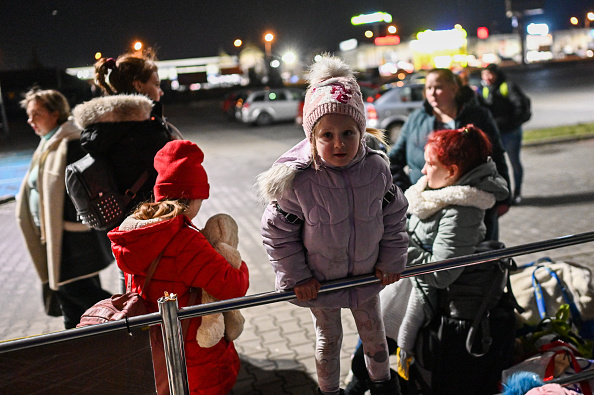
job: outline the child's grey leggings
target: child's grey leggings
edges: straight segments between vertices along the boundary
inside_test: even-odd
[[[337,392],[340,388],[340,352],[343,335],[340,308],[310,308],[316,331],[316,343],[315,358],[319,387],[324,392]],[[388,351],[383,321],[381,315],[379,296],[377,295],[361,305],[350,309],[353,315],[365,354],[365,362],[371,381],[385,381],[390,379],[390,371]]]

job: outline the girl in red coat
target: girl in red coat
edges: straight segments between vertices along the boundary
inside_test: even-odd
[[[154,165],[158,175],[154,189],[155,202],[143,204],[117,228],[107,234],[112,242],[112,248],[119,267],[126,275],[126,282],[131,281],[132,291],[141,292],[149,265],[163,252],[154,275],[143,293],[143,297],[150,312],[158,312],[157,300],[166,292],[177,294],[179,307],[188,306],[191,287],[203,289],[219,300],[245,296],[249,285],[248,270],[244,261],[239,269],[233,268],[210,244],[191,222],[198,212],[204,199],[209,198],[209,186],[206,173],[202,165],[204,155],[197,145],[188,141],[176,140],[166,144],[155,156]],[[196,341],[196,332],[202,321],[199,317],[190,320],[184,343],[189,385],[192,394],[227,394],[234,385],[239,371],[240,361],[233,344],[224,338],[212,348],[201,348]],[[152,326],[151,331],[151,341],[158,394],[169,393],[163,350],[162,335],[158,326]]]

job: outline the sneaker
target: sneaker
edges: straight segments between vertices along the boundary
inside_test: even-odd
[[[522,199],[521,195],[517,194],[519,195],[515,195],[512,201],[512,204],[515,205],[519,205],[521,203]]]

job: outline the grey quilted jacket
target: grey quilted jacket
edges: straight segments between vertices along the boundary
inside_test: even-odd
[[[418,265],[471,254],[475,252],[475,247],[484,239],[485,227],[483,220],[486,209],[491,208],[495,202],[508,194],[507,183],[497,172],[494,162],[489,160],[463,176],[455,185],[435,190],[429,190],[424,176],[414,185],[407,190],[405,194],[409,202],[409,212],[411,216],[407,224],[407,229],[410,239],[408,251],[408,265]],[[445,288],[458,278],[464,268],[436,272],[420,276],[424,283],[436,288]]]

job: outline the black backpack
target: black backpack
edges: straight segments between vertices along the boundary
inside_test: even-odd
[[[429,305],[434,313],[431,322],[419,331],[415,344],[415,363],[410,366],[410,380],[403,385],[405,394],[489,394],[496,393],[502,370],[511,365],[515,335],[515,301],[508,285],[509,271],[515,269],[515,262],[509,258],[503,258],[496,261],[467,266],[455,282],[445,289],[438,290],[438,306]],[[478,245],[476,249],[477,253],[503,248],[504,244],[494,241],[488,241]]]
[[[509,95],[509,89],[513,90],[513,94],[517,96],[520,100],[520,107],[518,117],[518,119],[522,124],[530,120],[532,115],[531,108],[531,100],[523,91],[517,84],[511,84],[505,81],[499,85],[499,91],[501,95],[506,99]],[[482,90],[482,97],[486,100],[489,95],[489,88],[485,86]]]
[[[513,84],[512,86],[516,95],[521,99],[521,107],[519,116],[519,120],[524,123],[530,120],[532,115],[531,108],[531,100],[522,90],[517,84]]]
[[[78,216],[82,222],[98,230],[110,230],[119,225],[124,219],[127,213],[126,207],[149,177],[148,170],[144,171],[138,180],[123,194],[119,192],[109,165],[104,159],[94,157],[88,154],[82,158],[66,167],[66,190],[76,209]]]

